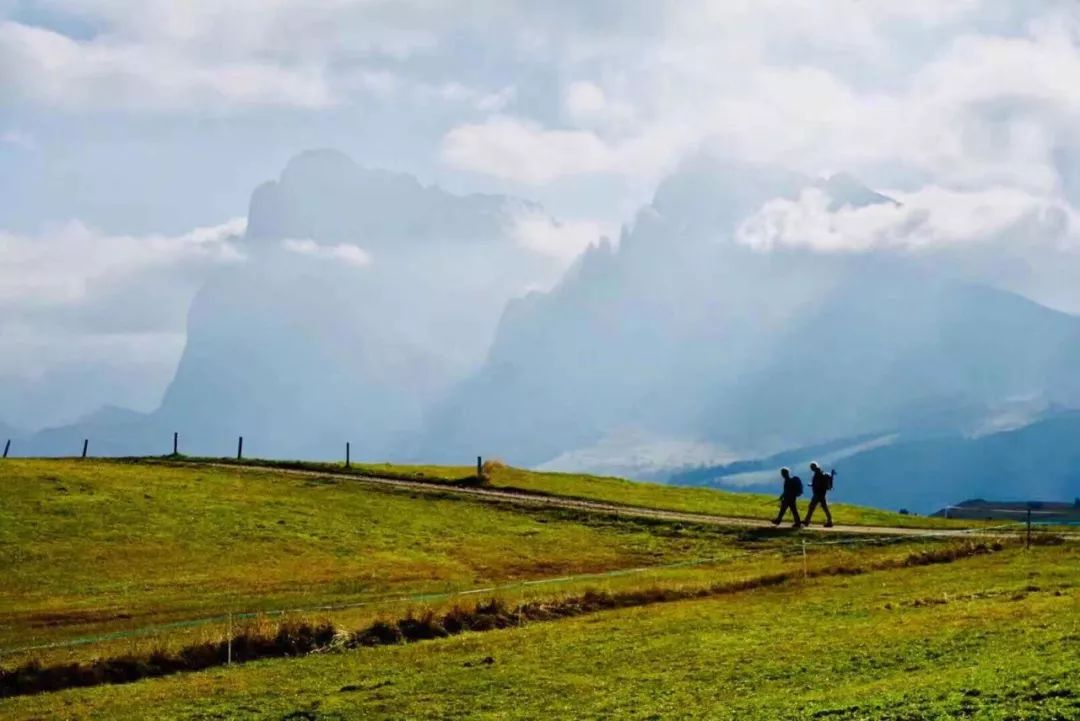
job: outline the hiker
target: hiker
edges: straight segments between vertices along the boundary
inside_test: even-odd
[[[790,508],[794,520],[793,527],[797,528],[802,524],[797,506],[796,499],[803,494],[803,485],[801,479],[797,476],[792,476],[789,469],[785,467],[780,472],[784,482],[783,490],[780,496],[780,508],[777,517],[772,521],[772,525],[779,525],[786,510]]]
[[[826,515],[825,527],[833,527],[833,522],[830,510],[827,503],[826,495],[833,487],[833,480],[836,472],[834,468],[829,474],[824,473],[816,462],[811,462],[810,467],[813,474],[811,482],[812,497],[803,524],[809,526],[815,509],[820,505]]]

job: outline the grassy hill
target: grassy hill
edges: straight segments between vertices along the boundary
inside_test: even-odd
[[[842,719],[886,709],[904,719],[902,676],[913,673],[918,692],[942,709],[1008,696],[1019,709],[1080,667],[1065,643],[1077,633],[1076,546],[1038,546],[1027,553],[1008,544],[918,537],[827,536],[768,529],[737,529],[482,501],[438,489],[383,488],[317,473],[156,462],[8,459],[0,499],[0,563],[7,571],[0,589],[0,674],[20,668],[24,678],[72,663],[101,676],[102,664],[130,658],[133,668],[210,653],[209,667],[222,662],[226,637],[272,645],[301,628],[327,629],[322,653],[299,659],[270,659],[145,681],[0,699],[0,716],[6,718],[265,718],[534,717],[547,713],[593,717],[707,717],[720,698],[743,718],[799,717],[784,688],[798,690],[794,698],[828,711],[833,700],[809,691],[821,673],[836,683]],[[497,487],[741,516],[773,513],[772,499],[496,467],[489,482]],[[378,467],[353,470],[467,484],[475,469]],[[504,628],[399,646],[363,649],[370,642],[440,636],[462,617],[458,630]],[[988,688],[995,668],[1020,669],[1005,691]],[[939,691],[962,681],[983,697],[941,697]],[[854,508],[862,521],[922,520]],[[1076,698],[1058,694],[1049,709],[1071,708]],[[1041,647],[1053,662],[1037,668],[1033,655]]]
[[[513,490],[674,511],[759,519],[775,516],[778,496],[772,494],[746,493],[633,481],[618,478],[569,473],[538,472],[495,464],[487,470],[487,486]],[[476,478],[475,467],[355,463],[347,470],[343,464],[299,461],[249,460],[238,463],[230,459],[193,459],[184,459],[190,463],[217,463],[372,475],[431,482],[466,483]],[[972,526],[970,521],[959,523],[942,518],[915,516],[868,507],[834,502],[830,498],[830,505],[838,522],[853,525],[873,525],[909,528],[959,528]],[[809,500],[808,478],[806,496],[801,500],[803,507]]]
[[[71,718],[250,719],[446,718],[451,719],[615,718],[756,719],[1029,719],[1033,721],[1075,718],[1080,711],[1078,687],[1076,555],[1054,549],[1036,558],[1018,550],[956,564],[884,571],[849,577],[832,576],[720,597],[630,608],[544,623],[404,645],[260,662],[120,686],[107,686],[0,701],[0,708],[10,720],[43,718],[62,713]]]
[[[0,589],[0,648],[47,643],[76,633],[84,635],[205,615],[361,601],[389,594],[418,594],[488,586],[496,582],[596,572],[682,561],[731,549],[727,535],[714,529],[658,534],[646,524],[543,509],[520,509],[432,493],[421,494],[382,489],[335,479],[291,476],[270,470],[253,472],[212,467],[178,467],[98,461],[10,460],[3,465],[4,489],[0,496],[0,565],[9,570]]]

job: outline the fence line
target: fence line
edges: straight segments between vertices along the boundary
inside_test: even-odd
[[[615,578],[647,573],[717,564],[748,557],[759,557],[776,554],[785,559],[800,555],[804,557],[803,571],[806,576],[805,549],[819,546],[858,545],[884,545],[907,541],[947,541],[966,537],[951,535],[928,535],[924,533],[914,533],[910,535],[899,535],[823,541],[802,541],[801,546],[794,547],[736,551],[728,554],[704,557],[671,563],[520,581],[474,588],[437,592],[405,593],[391,593],[374,596],[356,602],[240,612],[229,612],[211,616],[165,623],[24,647],[0,649],[0,657],[35,651],[74,647],[107,641],[150,636],[153,632],[195,627],[261,617],[279,617],[291,614],[342,611],[375,606],[386,603],[424,603],[480,594],[522,590],[536,586],[593,579]]]

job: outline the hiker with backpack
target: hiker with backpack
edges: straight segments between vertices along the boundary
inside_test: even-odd
[[[829,474],[824,473],[816,462],[811,462],[810,468],[813,474],[811,482],[812,498],[805,517],[804,525],[809,526],[815,509],[820,505],[826,515],[825,527],[833,527],[832,516],[826,500],[826,494],[833,489],[833,482],[836,472],[834,468]]]
[[[785,467],[780,472],[784,482],[783,490],[780,496],[780,508],[777,517],[772,521],[773,525],[779,525],[786,511],[790,508],[794,520],[793,527],[797,528],[802,524],[797,506],[796,499],[803,494],[803,485],[801,479],[797,476],[792,476],[789,469]]]

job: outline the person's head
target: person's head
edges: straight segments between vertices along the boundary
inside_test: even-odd
[[[781,476],[785,479],[789,478],[790,474],[790,470],[786,467],[782,467],[780,471]]]
[[[811,462],[809,465],[810,470],[816,473],[820,471],[820,468],[817,462]]]

